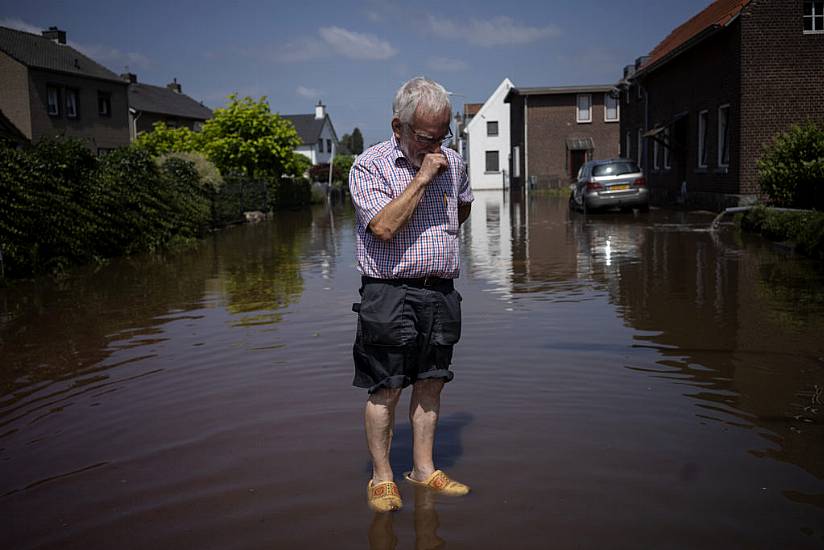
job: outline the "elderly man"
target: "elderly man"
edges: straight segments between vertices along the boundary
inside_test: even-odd
[[[443,86],[420,76],[403,84],[393,99],[392,139],[371,147],[356,159],[350,172],[349,185],[357,216],[357,264],[362,275],[361,302],[353,307],[359,313],[356,339],[353,350],[355,366],[354,386],[369,389],[365,418],[367,442],[373,465],[373,474],[367,489],[369,506],[376,511],[398,510],[402,505],[389,460],[396,406],[403,388],[413,385],[409,412],[413,433],[413,470],[404,476],[407,481],[450,496],[469,493],[468,486],[453,480],[433,465],[433,448],[442,386],[453,378],[450,368],[454,344],[460,339],[461,299],[452,282],[460,273],[458,229],[470,214],[472,195],[463,161],[457,153],[443,145],[450,140],[451,103]]]

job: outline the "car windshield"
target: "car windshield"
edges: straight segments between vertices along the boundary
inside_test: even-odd
[[[624,161],[598,165],[593,167],[593,176],[614,176],[640,172],[639,168],[634,162]]]

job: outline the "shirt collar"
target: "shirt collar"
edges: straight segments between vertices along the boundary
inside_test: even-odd
[[[390,156],[392,159],[394,164],[397,166],[400,159],[402,159],[408,164],[412,167],[412,163],[409,160],[403,153],[400,146],[399,142],[393,132],[391,139],[392,148],[390,152]]]

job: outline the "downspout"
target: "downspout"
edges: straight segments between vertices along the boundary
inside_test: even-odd
[[[528,191],[529,176],[528,172],[528,95],[524,95],[524,109],[523,113],[524,121],[523,128],[524,126],[524,164],[523,168],[524,178],[524,189]]]

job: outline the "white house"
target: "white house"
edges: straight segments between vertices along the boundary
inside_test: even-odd
[[[282,118],[290,120],[295,127],[302,143],[295,151],[308,157],[313,165],[331,162],[333,147],[335,151],[339,150],[339,143],[331,119],[326,111],[325,105],[318,101],[314,114],[281,115]]]
[[[463,130],[467,140],[467,163],[470,182],[473,189],[503,189],[505,184],[505,174],[509,169],[510,133],[510,105],[504,103],[504,99],[514,84],[506,77],[483,105],[475,116],[468,122]]]

